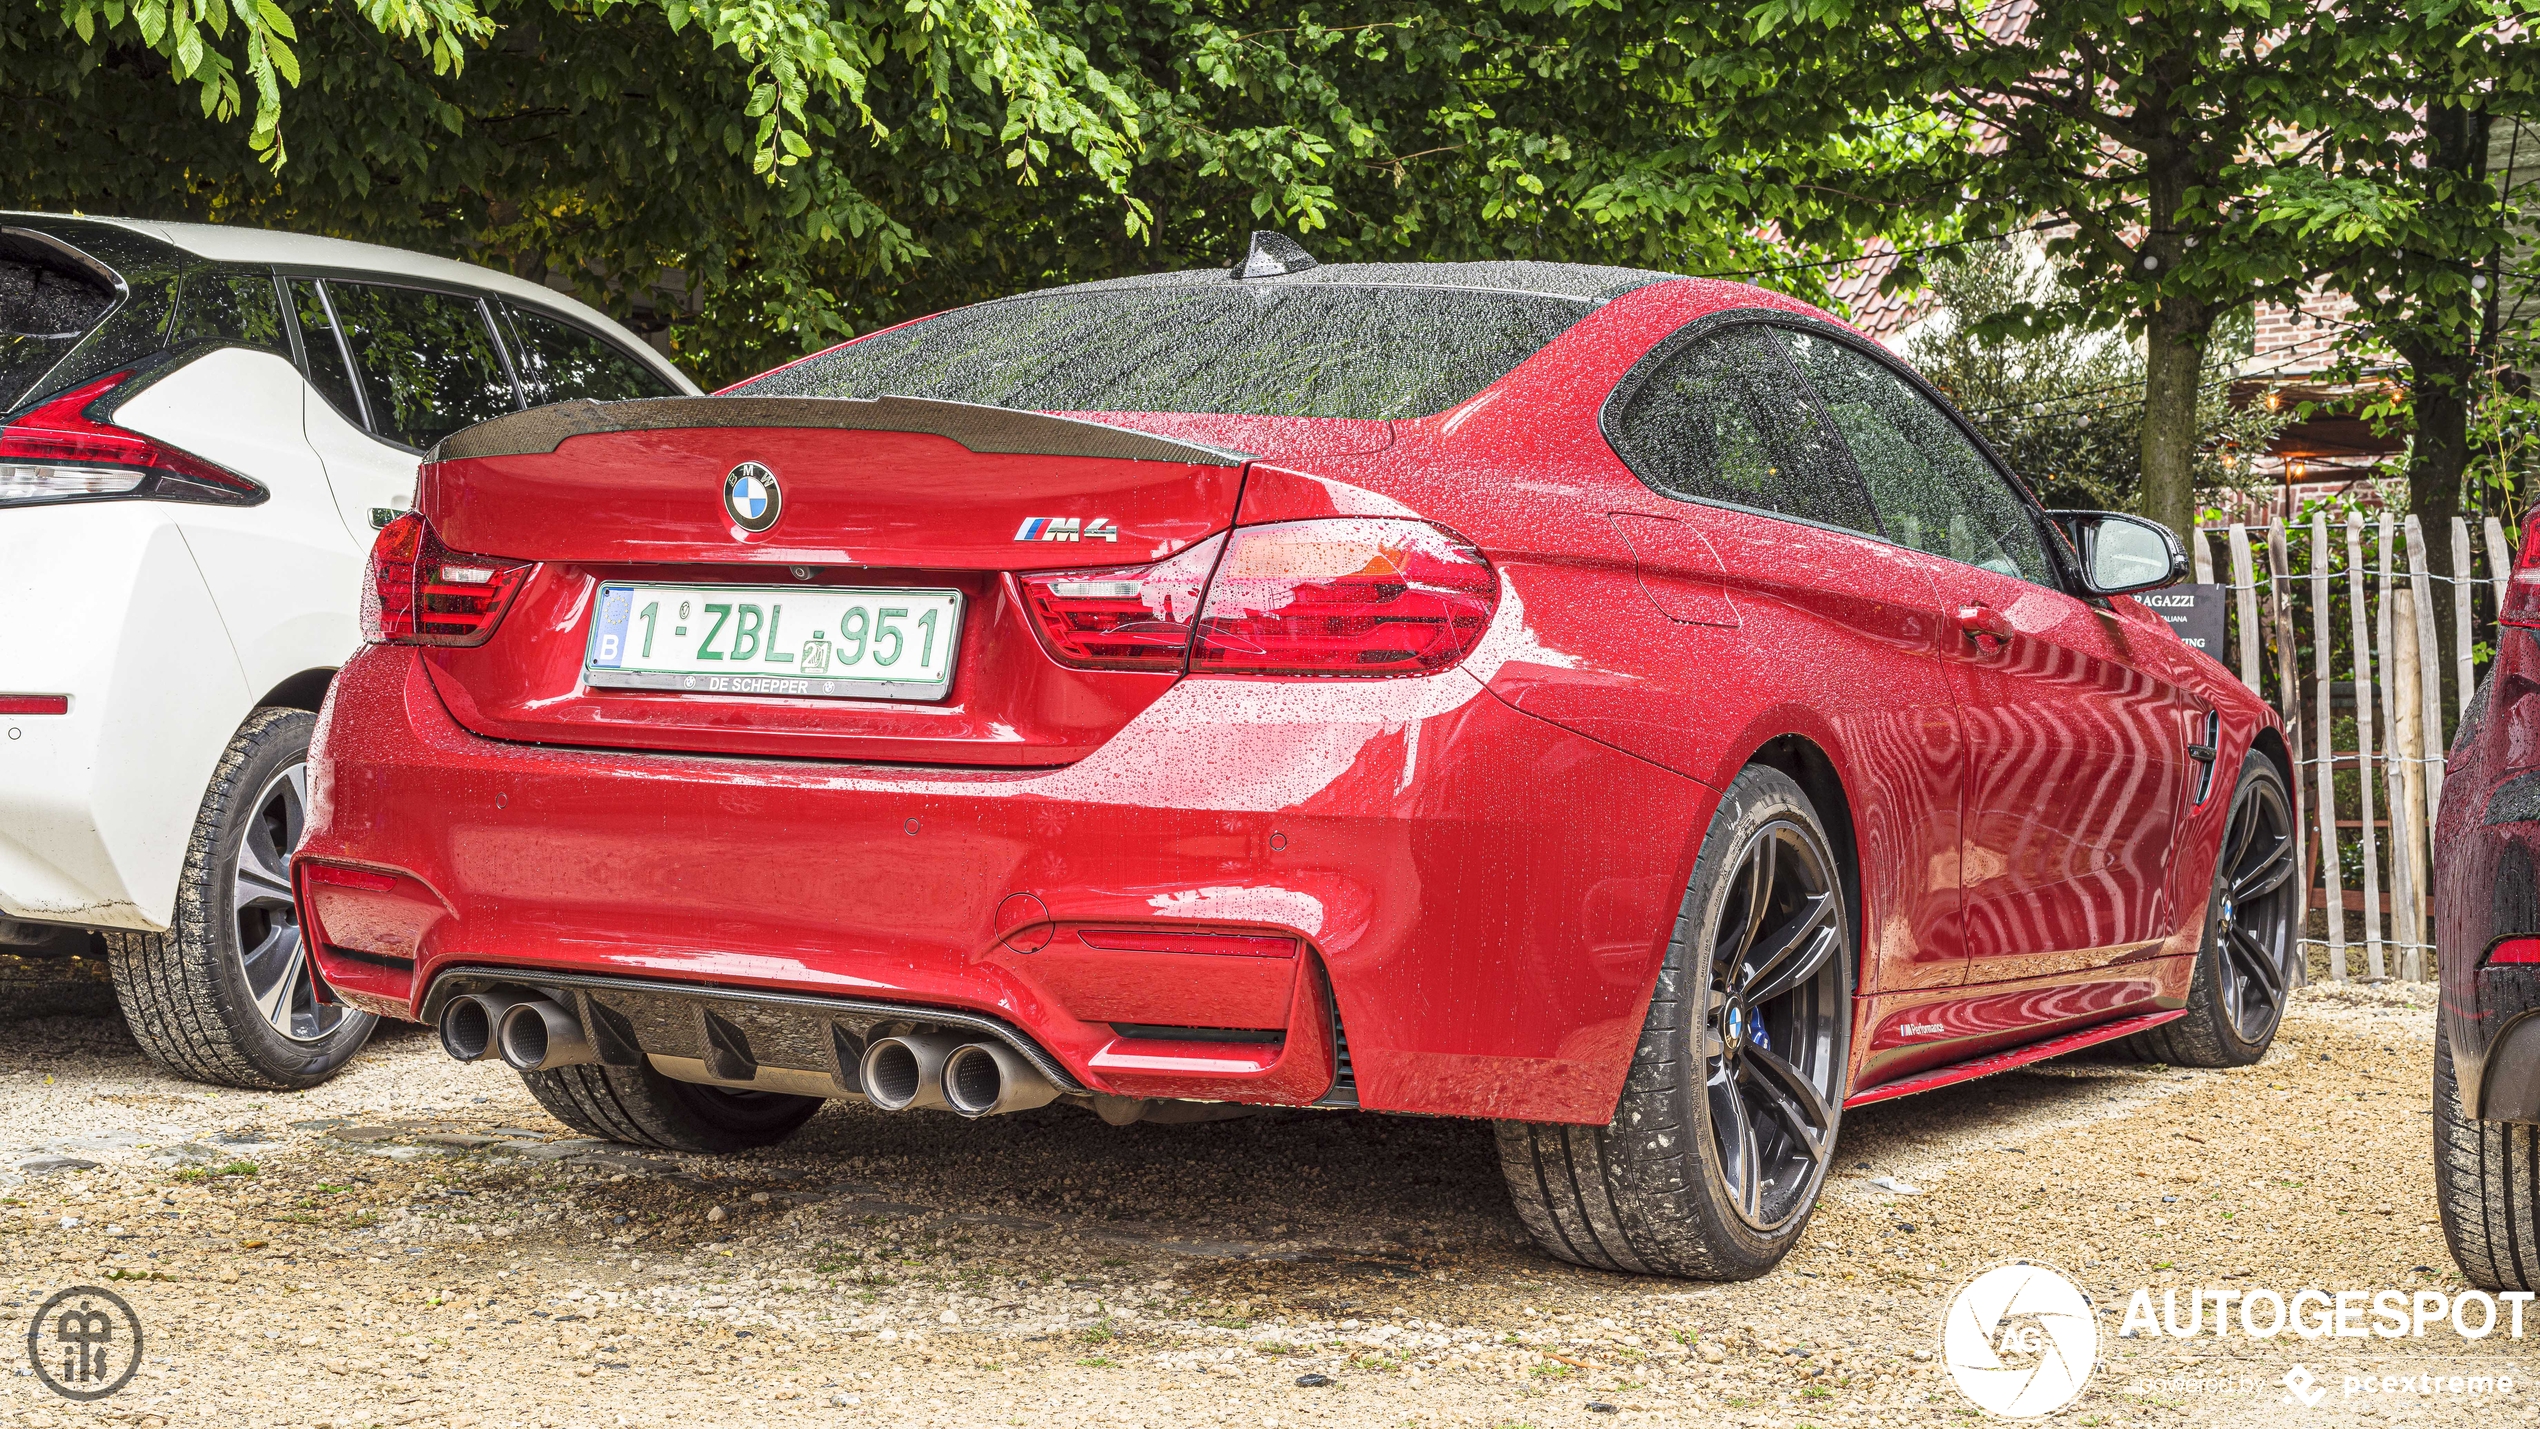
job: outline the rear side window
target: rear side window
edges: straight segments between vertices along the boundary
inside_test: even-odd
[[[1385,420],[1430,415],[1470,399],[1578,321],[1592,306],[1584,300],[1497,291],[1313,284],[1247,284],[1227,282],[1063,291],[984,303],[892,329],[754,380],[736,390],[752,394],[869,398],[898,395],[1052,412],[1135,411]]]
[[[346,420],[359,427],[366,423],[342,340],[318,282],[299,278],[288,283],[294,314],[301,333],[306,377]]]
[[[673,395],[676,389],[648,366],[603,339],[580,328],[524,308],[505,305],[514,338],[512,346],[526,403],[531,406],[576,399],[612,401]]]
[[[1698,335],[1671,354],[1632,394],[1609,432],[1619,456],[1652,488],[1675,499],[1718,502],[1874,534],[1880,527],[1836,437],[1818,414],[1814,400],[1765,328],[1735,325]]]
[[[1916,549],[2051,587],[2058,585],[2030,510],[1948,414],[1887,366],[1843,343],[1818,334],[1776,328],[1847,444],[1889,538]]]
[[[170,337],[170,346],[199,341],[218,341],[287,355],[290,349],[283,327],[283,316],[274,281],[269,275],[197,269],[185,276]]]
[[[451,432],[519,409],[516,390],[477,299],[410,288],[330,280],[325,286],[368,403],[374,433],[414,448],[427,448]]]
[[[5,410],[59,362],[104,318],[115,301],[115,292],[98,278],[74,271],[36,240],[0,233],[0,410]]]

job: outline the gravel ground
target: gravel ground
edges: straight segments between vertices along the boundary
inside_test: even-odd
[[[394,1029],[335,1084],[296,1096],[207,1091],[151,1071],[110,1014],[0,1024],[0,1302],[11,1328],[55,1288],[108,1282],[134,1304],[151,1337],[146,1368],[122,1394],[88,1407],[55,1399],[21,1368],[0,1381],[0,1424],[545,1425],[841,1424],[1190,1426],[1957,1425],[1978,1417],[1931,1358],[1944,1298],[1976,1270],[2021,1255],[2058,1265],[2089,1289],[2104,1317],[2097,1375],[2059,1421],[2089,1425],[2535,1421],[2528,1390],[2474,1404],[2339,1392],[2348,1374],[2540,1374],[2522,1342],[2119,1338],[2117,1320],[2134,1286],[2456,1287],[2430,1200],[2430,988],[2307,990],[2266,1062],[2242,1072],[2196,1072],[2075,1059],[1851,1113],[1828,1198],[1800,1250],[1762,1282],[1717,1286],[1581,1272],[1532,1251],[1505,1205],[1486,1125],[1319,1112],[1120,1130],[1066,1107],[979,1123],[834,1105],[779,1151],[737,1158],[677,1158],[571,1138],[500,1067],[451,1064],[420,1029]],[[2315,1408],[2295,1408],[2279,1380],[2299,1359],[2331,1390]]]

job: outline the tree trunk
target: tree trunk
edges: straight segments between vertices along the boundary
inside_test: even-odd
[[[2407,470],[2410,512],[2418,517],[2426,537],[2426,567],[2435,578],[2437,650],[2427,654],[2438,661],[2444,690],[2443,707],[2448,717],[2458,704],[2457,634],[2451,616],[2450,587],[2442,582],[2464,573],[2452,571],[2451,520],[2462,513],[2463,480],[2468,457],[2469,386],[2472,359],[2464,349],[2450,344],[2407,342],[2396,348],[2408,366],[2414,426]]]
[[[2480,297],[2465,285],[2470,262],[2427,254],[2421,266],[2460,279],[2459,296],[2452,311],[2428,312],[2392,344],[2407,366],[2414,427],[2408,466],[2409,510],[2419,518],[2427,539],[2426,565],[2437,580],[2437,650],[2427,652],[2441,671],[2445,714],[2459,706],[2458,651],[2447,579],[2467,574],[2452,570],[2451,519],[2462,514],[2464,477],[2469,457],[2468,427],[2471,385],[2476,359],[2472,346],[2481,328]],[[2429,165],[2465,184],[2483,178],[2487,167],[2487,117],[2475,111],[2440,105],[2428,109]]]
[[[2169,526],[2184,541],[2192,541],[2198,506],[2194,490],[2194,470],[2198,439],[2198,386],[2209,333],[2204,327],[2177,323],[2155,310],[2146,331],[2145,403],[2142,427],[2142,514]]]

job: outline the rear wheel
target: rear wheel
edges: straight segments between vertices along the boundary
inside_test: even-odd
[[[2299,847],[2286,785],[2272,761],[2254,749],[2247,757],[2234,791],[2210,893],[2203,944],[2196,958],[2185,1016],[2136,1036],[2135,1050],[2144,1059],[2182,1066],[2221,1067],[2249,1065],[2263,1057],[2281,1021],[2291,989],[2299,983],[2301,971],[2297,933]]]
[[[335,1075],[364,1046],[378,1019],[327,998],[303,941],[292,897],[289,861],[306,824],[307,752],[316,716],[295,709],[267,708],[256,710],[233,736],[201,805],[180,883],[173,927],[166,934],[105,933],[118,1000],[134,1038],[152,1061],[181,1076],[227,1086],[273,1090],[311,1087]]]
[[[683,1082],[664,1076],[647,1064],[629,1068],[583,1065],[519,1073],[528,1090],[556,1119],[589,1136],[689,1153],[720,1154],[777,1144],[787,1138],[821,1108],[822,1098],[734,1089]]]
[[[1850,922],[1831,845],[1807,795],[1780,771],[1755,766],[1734,780],[1707,832],[1614,1120],[1602,1127],[1501,1122],[1496,1129],[1502,1165],[1521,1219],[1541,1247],[1560,1259],[1604,1269],[1729,1280],[1754,1278],[1770,1270],[1795,1245],[1815,1207],[1834,1149],[1847,1073],[1852,957]]]
[[[2438,1025],[2435,1055],[2433,1122],[2438,1213],[2451,1255],[2466,1280],[2488,1291],[2540,1290],[2540,1126],[2473,1119],[2466,1116],[2447,1033]]]

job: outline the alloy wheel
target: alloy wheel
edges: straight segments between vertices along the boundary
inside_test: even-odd
[[[264,1020],[283,1036],[297,1042],[317,1042],[336,1030],[349,1011],[339,1002],[319,1002],[292,895],[289,861],[306,825],[307,764],[288,764],[265,783],[251,805],[240,843],[231,860],[231,934],[248,992]]]
[[[2280,1018],[2295,971],[2294,904],[2298,847],[2292,833],[2292,816],[2281,786],[2271,779],[2249,779],[2237,790],[2226,827],[2216,878],[2215,934],[2221,950],[2217,969],[2223,1010],[2236,1036],[2253,1044],[2268,1038]]]
[[[1770,1233],[1811,1205],[1835,1145],[1846,1040],[1843,951],[1846,928],[1840,894],[1824,852],[1806,828],[1780,819],[1756,831],[1737,857],[1713,932],[1703,1034],[1704,1091],[1717,1164],[1738,1214],[1754,1229]]]

